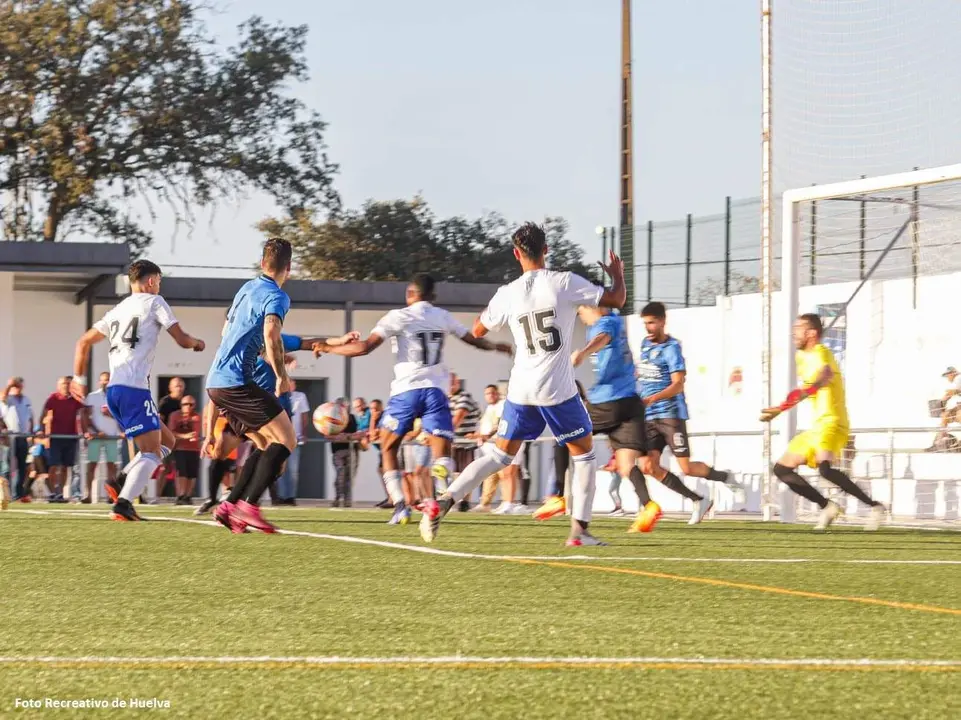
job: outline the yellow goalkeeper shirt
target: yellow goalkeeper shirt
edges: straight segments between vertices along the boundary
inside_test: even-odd
[[[812,399],[814,406],[812,426],[818,428],[828,425],[835,425],[846,429],[850,427],[846,406],[844,384],[843,378],[833,355],[824,345],[819,343],[809,350],[804,350],[796,352],[796,363],[798,376],[803,385],[808,386],[817,380],[823,367],[828,365],[832,372],[832,378],[827,385],[819,389]]]

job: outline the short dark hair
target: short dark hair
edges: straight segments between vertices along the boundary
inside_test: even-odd
[[[823,324],[819,315],[815,313],[800,314],[799,319],[807,323],[811,329],[815,330],[819,338],[823,335]]]
[[[419,273],[413,277],[410,283],[417,291],[418,295],[424,300],[432,300],[435,296],[435,287],[436,283],[433,277],[426,273]]]
[[[130,266],[128,270],[128,278],[131,283],[139,283],[151,276],[155,275],[162,276],[162,270],[158,265],[148,260],[136,260]]]
[[[268,271],[273,272],[278,272],[290,268],[292,259],[292,247],[289,241],[276,237],[268,239],[264,245],[262,257],[263,264]]]
[[[545,254],[547,245],[546,234],[542,227],[532,222],[525,223],[513,233],[512,238],[513,245],[527,258],[536,260],[540,258]]]
[[[646,304],[642,309],[640,313],[640,317],[653,317],[659,319],[666,319],[666,307],[662,302],[654,301]]]
[[[499,390],[498,386],[495,384],[490,384],[486,386],[485,385],[485,390],[490,389]]]

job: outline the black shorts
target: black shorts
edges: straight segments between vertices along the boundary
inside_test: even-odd
[[[647,446],[644,423],[644,407],[640,397],[635,395],[609,402],[594,404],[588,403],[587,407],[593,427],[593,434],[603,434],[607,436],[612,450],[629,449],[646,455]]]
[[[452,448],[452,459],[455,465],[455,472],[459,473],[463,472],[466,468],[475,458],[476,445],[459,445],[455,444]]]
[[[49,463],[50,467],[73,467],[76,463],[78,441],[74,439],[62,438],[51,438],[48,453]]]
[[[196,480],[199,476],[200,462],[200,453],[196,451],[184,450],[175,450],[173,454],[178,477],[182,477]]]
[[[646,428],[647,446],[650,451],[661,453],[666,447],[670,447],[673,455],[679,458],[685,458],[690,457],[689,441],[685,420],[673,418],[659,418],[646,421]]]
[[[243,437],[250,432],[255,432],[266,425],[279,415],[285,412],[278,398],[273,394],[252,383],[240,387],[207,389],[207,393],[212,402],[220,409],[221,413],[237,436]]]

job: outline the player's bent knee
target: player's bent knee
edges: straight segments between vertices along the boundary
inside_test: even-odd
[[[773,466],[773,472],[776,477],[783,482],[790,483],[795,473],[795,468],[784,465],[779,462]]]
[[[831,462],[827,460],[821,460],[818,464],[818,471],[820,476],[826,479],[830,479],[829,474],[830,476],[832,468],[831,466]]]

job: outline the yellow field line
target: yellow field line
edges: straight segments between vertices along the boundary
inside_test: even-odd
[[[598,565],[578,564],[563,562],[520,559],[513,559],[507,561],[523,564],[534,565],[630,575],[657,579],[661,579],[760,592],[812,599],[849,602],[948,615],[961,616],[961,609],[929,605],[899,602],[865,597],[835,595],[770,586],[691,576]]]

